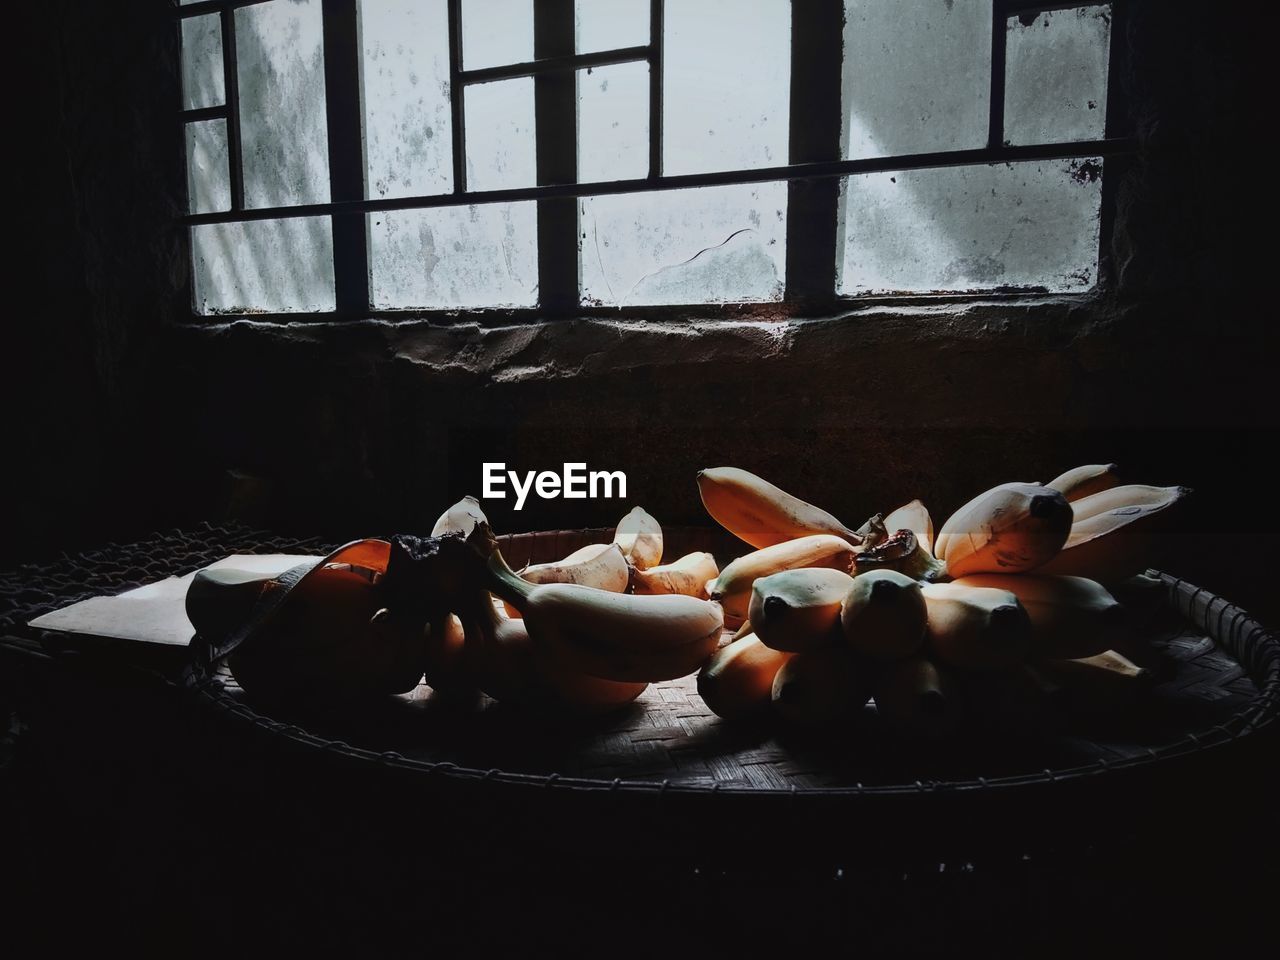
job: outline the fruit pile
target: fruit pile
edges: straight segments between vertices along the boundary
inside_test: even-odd
[[[730,563],[708,590],[740,629],[699,671],[698,690],[709,707],[725,719],[745,718],[770,708],[792,725],[827,726],[859,710],[873,698],[881,719],[906,734],[936,736],[955,730],[961,703],[991,709],[1026,707],[1036,693],[1058,684],[1108,696],[1146,673],[1120,652],[1131,632],[1125,612],[1102,582],[1129,581],[1149,566],[1153,534],[1188,490],[1120,484],[1114,464],[1071,470],[1047,484],[1007,483],[975,497],[948,520],[935,537],[929,512],[917,499],[852,531],[829,514],[740,469],[704,470],[698,479],[704,503],[715,520],[758,550]]]
[[[477,500],[467,496],[444,512],[428,536],[358,541],[281,578],[260,581],[225,570],[198,574],[188,595],[188,612],[201,635],[228,650],[231,669],[244,688],[266,695],[334,699],[406,692],[422,678],[443,696],[483,692],[499,702],[580,712],[608,711],[635,700],[648,684],[697,674],[698,690],[709,708],[727,720],[775,713],[792,725],[830,725],[874,700],[880,716],[903,731],[933,736],[954,729],[959,690],[990,692],[991,682],[1113,684],[1144,673],[1121,653],[1128,628],[1120,605],[1105,586],[1142,574],[1149,562],[1151,537],[1187,490],[1120,484],[1112,466],[1073,469],[1045,486],[1010,482],[972,499],[935,534],[929,513],[918,500],[851,530],[834,516],[741,469],[717,467],[697,475],[702,499],[712,518],[753,548],[720,570],[710,553],[692,553],[665,564],[660,524],[638,506],[622,519],[611,542],[587,546],[558,561],[510,570]]]

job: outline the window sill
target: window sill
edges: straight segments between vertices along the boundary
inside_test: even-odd
[[[605,375],[640,368],[743,363],[830,363],[834,357],[858,367],[889,362],[909,343],[914,348],[978,348],[999,351],[1051,351],[1081,340],[1101,325],[1109,327],[1119,312],[1109,299],[1096,295],[1023,294],[981,298],[921,297],[867,302],[830,312],[790,317],[779,304],[749,305],[735,315],[689,308],[663,308],[634,315],[595,311],[560,319],[502,316],[489,311],[449,315],[447,322],[434,318],[373,316],[358,322],[274,317],[203,318],[184,327],[205,336],[251,335],[290,341],[342,344],[342,351],[383,356],[429,368],[438,376],[505,382]]]

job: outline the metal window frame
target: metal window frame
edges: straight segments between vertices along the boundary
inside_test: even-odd
[[[1088,292],[1053,295],[1087,298],[1114,283],[1112,248],[1116,186],[1136,151],[1123,84],[1127,0],[993,0],[990,106],[987,147],[854,160],[839,160],[844,0],[792,0],[790,116],[804,115],[808,123],[790,124],[787,165],[669,176],[662,170],[663,34],[665,0],[650,0],[650,43],[588,54],[575,52],[574,0],[535,0],[534,61],[466,71],[462,55],[462,0],[447,0],[450,58],[453,188],[449,193],[376,200],[366,196],[357,0],[322,0],[331,202],[246,209],[244,202],[234,11],[272,0],[210,0],[182,5],[174,0],[177,21],[212,13],[220,16],[226,100],[221,106],[177,111],[185,140],[186,124],[212,119],[227,120],[231,209],[181,217],[184,226],[317,216],[332,218],[336,309],[326,312],[249,314],[256,320],[350,322],[369,318],[463,320],[497,324],[567,315],[647,318],[677,311],[705,316],[776,316],[839,310],[880,303],[944,302],[1018,298],[1047,292],[1036,288],[994,288],[982,291],[838,296],[835,288],[839,179],[863,173],[1092,157],[1109,159],[1102,185],[1098,283]],[[784,299],[775,302],[613,307],[589,306],[579,301],[578,202],[583,197],[784,180],[788,186],[787,253]],[[373,309],[370,303],[367,213],[532,200],[538,203],[539,306],[528,308]],[[1101,140],[1013,146],[1004,141],[1005,45],[1009,19],[1018,15],[1109,4],[1112,11],[1105,131]],[[650,63],[649,170],[645,178],[577,184],[576,79],[580,69],[639,61]],[[528,76],[534,78],[537,183],[530,187],[477,191],[466,189],[464,90],[470,85]],[[200,314],[193,301],[193,319],[204,322],[233,319],[245,313]]]

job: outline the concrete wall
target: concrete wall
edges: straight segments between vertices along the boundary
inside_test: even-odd
[[[184,235],[172,222],[183,203],[181,131],[176,124],[176,33],[159,0],[127,5],[120,15],[63,1],[29,11],[39,152],[31,157],[33,247],[26,276],[39,279],[29,312],[16,319],[25,491],[10,552],[42,551],[220,514],[228,505],[225,471],[235,468],[271,480],[274,494],[254,506],[273,525],[334,534],[423,528],[454,498],[479,489],[481,461],[499,459],[520,470],[554,468],[566,460],[627,471],[628,503],[540,502],[517,515],[496,505],[491,513],[499,530],[610,524],[636,501],[668,523],[702,522],[693,476],[703,466],[732,464],[754,469],[857,523],[873,512],[921,495],[940,519],[975,492],[1006,479],[1044,479],[1077,463],[1116,460],[1140,480],[1197,485],[1203,494],[1192,522],[1214,543],[1214,562],[1180,556],[1178,570],[1266,603],[1260,562],[1276,522],[1270,509],[1251,510],[1240,490],[1265,488],[1258,461],[1276,426],[1269,311],[1251,294],[1267,276],[1262,249],[1251,240],[1261,194],[1232,145],[1255,122],[1246,38],[1229,20],[1200,20],[1199,6],[1138,0],[1131,30],[1135,70],[1119,79],[1135,108],[1141,151],[1118,187],[1113,283],[1094,297],[866,307],[837,317],[720,320],[680,315],[660,322],[586,318],[510,327],[372,321],[348,326],[191,321]],[[1232,551],[1249,550],[1252,581],[1242,584]]]

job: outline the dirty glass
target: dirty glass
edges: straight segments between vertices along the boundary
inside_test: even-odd
[[[420,308],[427,309],[536,306],[538,278],[536,202],[507,203],[375,213],[368,216],[371,302],[378,309]]]
[[[1104,137],[1111,13],[1109,5],[1040,12],[1011,17],[1007,23],[1005,126],[1005,140],[1013,145],[1099,139]]]
[[[960,292],[996,288],[1042,288],[1054,292],[1085,291],[1096,283],[1102,160],[1078,159],[876,173],[846,178],[842,187],[837,260],[839,294],[852,295],[886,292]]]
[[[236,9],[236,32],[245,206],[250,208],[327,202],[330,198],[323,51],[322,5],[320,0],[274,0]]]
[[[310,217],[193,226],[192,233],[196,309],[199,314],[321,312],[336,308],[330,218]]]
[[[467,188],[473,191],[534,186],[536,182],[534,79],[528,76],[514,79],[466,86],[464,93],[465,140]]]
[[[665,6],[663,72],[664,174],[680,174],[781,165],[788,163],[790,56],[790,1],[784,0],[684,0]]]
[[[846,22],[844,33],[842,158],[859,159],[985,147],[989,124],[992,0],[845,0]]]
[[[575,0],[576,51],[581,54],[645,45],[649,42],[650,22],[650,0]]]
[[[465,71],[532,61],[534,57],[533,34],[533,0],[462,0],[462,66]]]
[[[199,214],[228,211],[231,207],[226,121],[222,119],[186,123],[188,189],[190,213]]]
[[[452,191],[452,124],[450,100],[449,39],[446,0],[360,0],[361,83],[363,96],[366,169],[366,195],[371,198],[391,198],[446,193]]]
[[[578,104],[578,182],[594,182],[647,177],[649,164],[649,66],[644,61],[580,70],[577,74]]]
[[[580,202],[580,271],[584,304],[615,306],[770,301],[782,299],[785,268],[787,186],[782,182],[762,183],[583,198]]]
[[[224,105],[225,93],[221,28],[219,14],[188,17],[182,21],[182,80],[184,109],[198,109]]]

